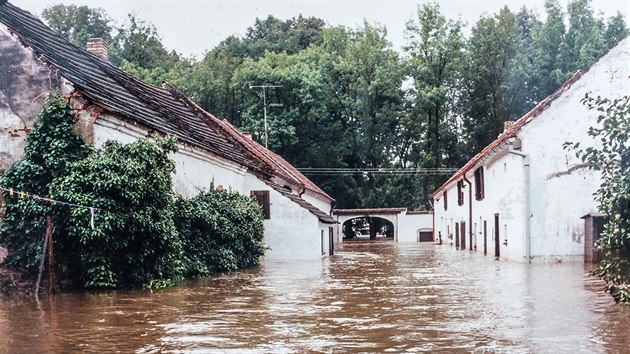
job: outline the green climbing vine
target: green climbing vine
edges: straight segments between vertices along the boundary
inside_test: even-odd
[[[37,125],[28,137],[25,156],[1,175],[0,184],[35,194],[88,207],[70,207],[48,202],[40,198],[14,198],[5,191],[6,211],[0,227],[0,245],[10,251],[3,265],[35,275],[40,258],[46,215],[52,215],[54,221],[55,259],[58,273],[63,280],[80,287],[93,288],[166,287],[186,276],[208,275],[217,272],[256,266],[264,251],[262,244],[262,218],[259,208],[251,199],[232,192],[207,191],[191,199],[176,198],[172,191],[172,177],[175,167],[167,155],[176,151],[176,140],[171,137],[155,137],[150,140],[140,139],[128,145],[109,140],[100,151],[86,145],[73,129],[73,112],[67,101],[57,93],[48,98]]]

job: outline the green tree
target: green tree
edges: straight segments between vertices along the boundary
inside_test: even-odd
[[[463,84],[464,84],[462,105],[464,129],[468,142],[469,158],[476,152],[482,149],[502,132],[504,121],[517,118],[524,109],[519,107],[523,102],[520,96],[524,91],[523,82],[514,82],[515,72],[517,67],[515,58],[521,45],[521,37],[515,16],[505,6],[495,17],[482,17],[473,28],[469,44]]]
[[[582,101],[590,108],[600,112],[597,121],[598,125],[589,129],[588,135],[602,142],[602,148],[594,148],[590,147],[583,150],[578,150],[577,154],[583,161],[591,163],[601,171],[602,182],[596,193],[596,200],[600,211],[607,216],[607,221],[596,245],[597,250],[604,252],[604,257],[594,273],[606,282],[606,289],[617,302],[630,303],[630,173],[630,106],[630,96],[613,100],[599,97],[595,98],[588,96]],[[579,149],[579,144],[573,144],[568,143],[564,146]]]
[[[124,68],[141,68],[150,70],[160,68],[167,73],[180,59],[179,55],[174,51],[170,52],[162,45],[161,39],[155,26],[151,23],[143,20],[133,15],[128,15],[127,23],[122,25],[114,39],[115,45],[115,54],[112,58],[112,62]]]
[[[103,38],[106,42],[111,43],[113,38],[113,29],[111,25],[112,21],[111,19],[102,8],[91,8],[87,6],[65,5],[59,4],[45,8],[42,13],[42,17],[49,27],[71,42],[81,47],[85,47],[89,38]]]
[[[294,54],[306,48],[312,44],[320,44],[322,40],[322,31],[325,26],[325,22],[321,19],[313,17],[305,18],[301,15],[297,18],[288,19],[285,22],[270,15],[263,20],[257,18],[253,26],[248,28],[243,42],[249,58],[260,58],[268,51],[276,53],[285,52],[290,54]]]
[[[536,101],[540,101],[557,89],[568,77],[570,73],[564,72],[566,65],[562,63],[561,50],[564,44],[564,40],[566,33],[566,29],[564,23],[564,13],[557,0],[547,0],[545,3],[546,19],[544,23],[540,23],[534,27],[533,33],[534,41],[532,45],[532,51],[535,55],[534,68],[534,75],[536,83],[535,97]]]
[[[408,23],[406,32],[408,41],[405,51],[408,55],[406,72],[412,80],[413,86],[406,95],[408,102],[407,114],[404,121],[404,132],[401,136],[406,144],[401,150],[400,163],[401,167],[414,167],[435,168],[457,166],[462,162],[457,150],[451,148],[458,143],[457,133],[458,125],[455,117],[457,113],[458,80],[462,73],[463,55],[465,40],[461,32],[461,21],[448,21],[441,13],[438,4],[429,4],[418,8],[416,21],[412,20]],[[422,176],[423,184],[422,192],[419,197],[423,205],[429,194],[447,176]]]
[[[607,45],[603,35],[604,25],[602,20],[595,18],[591,4],[591,0],[575,0],[569,2],[567,6],[568,23],[569,24],[565,38],[565,45],[561,47],[562,53],[562,61],[565,66],[564,71],[568,73],[572,73],[578,69],[587,69],[591,65],[606,52]]]
[[[630,31],[627,26],[625,22],[624,15],[619,12],[614,16],[610,17],[607,22],[604,36],[606,40],[607,45],[609,49],[613,47],[620,41],[630,35]]]
[[[341,113],[340,120],[344,133],[343,138],[349,149],[344,162],[348,167],[367,168],[390,167],[394,157],[398,155],[398,145],[397,133],[400,129],[402,102],[402,92],[401,88],[403,76],[401,61],[397,53],[391,48],[391,44],[385,39],[387,29],[366,23],[356,31],[346,32],[348,37],[343,41],[347,46],[333,62],[331,80],[334,89],[337,94],[333,103]],[[362,206],[382,205],[384,194],[380,191],[388,181],[377,174],[355,175],[355,183],[359,186],[358,199]],[[336,43],[329,46],[335,48]]]

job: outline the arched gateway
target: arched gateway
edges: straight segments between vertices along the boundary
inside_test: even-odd
[[[405,208],[375,208],[371,209],[334,209],[333,214],[337,219],[339,243],[344,232],[344,224],[346,227],[346,232],[357,232],[357,229],[350,230],[350,220],[363,218],[368,225],[363,228],[369,230],[370,238],[374,239],[377,234],[385,236],[391,236],[395,242],[409,242],[432,241],[436,238],[432,237],[433,231],[433,215],[432,211],[409,211]],[[351,238],[355,235],[346,235]],[[394,230],[388,230],[390,226]]]

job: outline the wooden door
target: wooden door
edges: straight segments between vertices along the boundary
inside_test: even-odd
[[[500,257],[500,238],[499,227],[500,229],[499,222],[499,215],[498,213],[494,215],[494,229],[495,249],[495,257]]]
[[[461,228],[460,234],[461,238],[461,249],[464,250],[466,249],[466,224],[465,222],[461,222],[460,226]]]
[[[333,227],[329,227],[329,254],[330,256],[334,255],[334,236]]]
[[[431,231],[420,231],[418,237],[418,241],[421,242],[432,242],[433,240],[433,232]]]
[[[455,243],[456,249],[459,249],[460,243],[460,228],[459,223],[456,223],[455,226]]]

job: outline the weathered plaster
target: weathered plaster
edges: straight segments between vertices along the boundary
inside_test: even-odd
[[[45,93],[54,90],[58,81],[55,74],[49,68],[36,58],[28,48],[24,48],[15,37],[10,34],[6,27],[0,25],[0,170],[4,170],[22,157],[25,146],[25,136],[32,129],[45,102]]]

